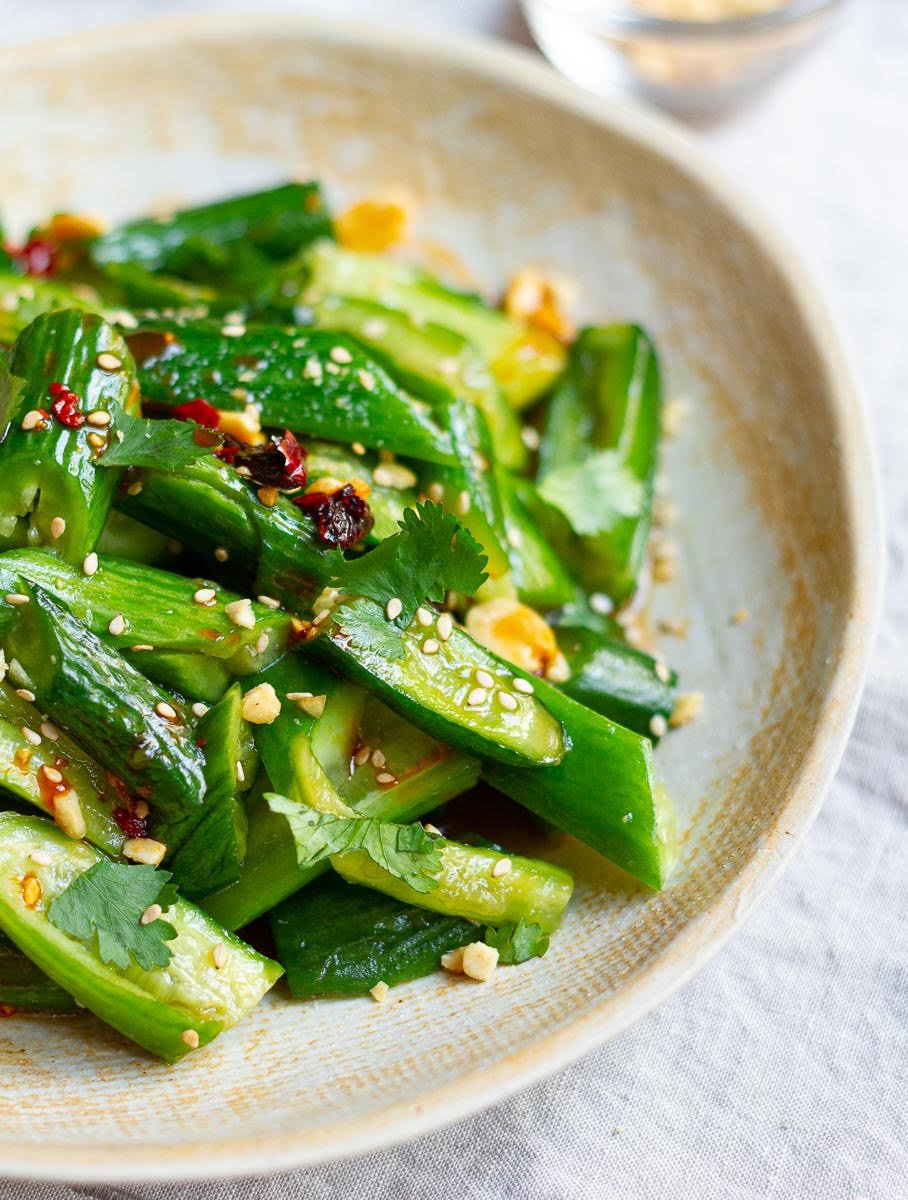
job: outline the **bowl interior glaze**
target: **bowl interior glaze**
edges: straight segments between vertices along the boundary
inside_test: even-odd
[[[620,1031],[689,977],[740,921],[805,830],[838,760],[859,693],[878,592],[879,524],[872,465],[849,373],[811,289],[774,240],[671,129],[632,109],[583,96],[522,53],[458,41],[442,44],[382,30],[348,31],[289,18],[251,15],[166,22],[5,54],[0,71],[9,120],[0,126],[3,215],[13,228],[63,208],[121,217],[294,177],[321,177],[335,205],[385,189],[405,190],[417,205],[416,240],[431,263],[453,248],[463,278],[494,290],[514,268],[532,262],[576,281],[582,316],[643,321],[660,342],[670,395],[686,397],[690,415],[664,455],[670,493],[679,506],[680,578],[656,590],[652,617],[690,617],[689,637],[664,642],[687,688],[705,692],[705,716],[666,742],[657,762],[679,808],[683,850],[676,876],[662,895],[647,894],[577,845],[562,853],[578,878],[576,900],[546,959],[498,973],[492,986],[476,986],[439,975],[395,990],[389,1003],[332,1000],[296,1006],[279,993],[205,1052],[171,1069],[152,1061],[92,1019],[0,1021],[0,1172],[66,1179],[144,1179],[258,1172],[357,1152],[423,1131],[494,1100]],[[739,606],[750,610],[748,622],[730,623]]]

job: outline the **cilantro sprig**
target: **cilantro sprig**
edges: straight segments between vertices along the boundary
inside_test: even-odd
[[[401,612],[392,624],[401,630],[406,628],[414,618],[417,608],[427,600],[441,602],[449,590],[473,596],[487,577],[485,569],[487,558],[479,544],[451,513],[446,513],[442,506],[424,501],[413,509],[407,509],[399,523],[400,531],[360,558],[341,562],[334,573],[333,584],[348,595],[369,597],[384,607],[393,596],[401,601]]]
[[[377,865],[418,892],[425,893],[438,887],[437,873],[441,870],[442,860],[439,852],[445,842],[430,836],[419,823],[403,825],[360,816],[341,816],[322,812],[274,793],[267,793],[266,799],[272,811],[284,815],[288,820],[296,845],[299,867],[310,867],[335,855],[361,850]]]
[[[74,938],[89,944],[95,937],[98,953],[102,962],[126,969],[131,957],[144,969],[167,966],[174,954],[166,943],[176,937],[177,930],[162,917],[142,926],[141,916],[151,904],[159,904],[164,911],[175,902],[177,894],[169,873],[147,865],[128,865],[103,859],[76,877],[52,902],[48,910],[48,918],[55,927]]]
[[[213,447],[220,440],[211,432],[193,422],[168,419],[149,420],[132,416],[121,407],[115,406],[111,409],[113,433],[106,449],[96,462],[103,467],[130,467],[149,468],[166,472],[175,472],[211,455]],[[201,429],[201,436],[197,441],[197,434]]]
[[[516,922],[506,923],[497,927],[487,926],[484,931],[482,940],[488,945],[498,950],[500,964],[520,964],[533,958],[544,956],[549,946],[549,936],[543,932],[539,924],[528,922],[523,916]]]
[[[551,471],[542,479],[538,490],[543,499],[563,514],[576,534],[590,536],[610,531],[621,519],[639,516],[644,500],[644,489],[613,450],[603,450],[591,454],[580,462]]]

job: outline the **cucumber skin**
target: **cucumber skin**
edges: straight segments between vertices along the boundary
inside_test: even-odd
[[[379,981],[391,986],[427,975],[439,968],[441,955],[476,939],[479,932],[472,922],[404,904],[373,890],[350,885],[332,874],[276,907],[269,916],[270,926],[291,994],[297,998],[367,994]]]
[[[74,1013],[78,1010],[73,997],[56,985],[10,941],[0,933],[0,1004],[10,1006],[19,1011],[58,1014]]]
[[[22,430],[22,420],[31,410],[51,411],[50,383],[59,382],[80,396],[82,413],[120,406],[133,414],[140,412],[134,362],[120,334],[98,316],[71,309],[41,315],[19,335],[10,352],[10,372],[26,382],[13,408],[0,415],[0,422],[9,422],[0,449],[0,550],[22,545],[53,545],[56,551],[78,565],[100,539],[122,472],[96,467],[96,450],[86,441],[93,428],[70,429],[51,416],[45,429]],[[102,371],[96,360],[100,352],[112,353],[123,365],[115,372]],[[58,517],[66,518],[66,530],[54,539],[50,523]]]
[[[524,675],[548,710],[561,722],[569,748],[560,763],[540,770],[510,767],[488,759],[483,765],[483,779],[538,816],[575,837],[654,890],[663,886],[671,866],[674,847],[669,831],[670,804],[654,785],[651,741],[582,706],[546,682]]]
[[[169,943],[175,955],[166,969],[141,970],[133,961],[125,970],[103,963],[87,946],[56,929],[46,917],[46,907],[74,878],[104,857],[84,842],[72,842],[46,820],[0,812],[0,930],[47,975],[80,1003],[134,1042],[170,1063],[190,1052],[181,1035],[188,1030],[196,1030],[202,1047],[248,1012],[281,975],[282,969],[218,926],[193,905],[180,899],[165,916],[187,940],[178,937]],[[44,892],[37,908],[28,910],[21,900],[20,880],[26,874],[36,875]],[[218,972],[208,957],[220,941],[231,950],[229,965]],[[50,866],[37,866],[27,856],[33,849],[45,850],[53,858]]]

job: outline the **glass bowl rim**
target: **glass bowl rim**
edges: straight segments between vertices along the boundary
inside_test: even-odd
[[[631,8],[627,0],[616,0],[606,5],[590,0],[521,0],[523,9],[532,9],[539,3],[552,12],[562,10],[564,15],[585,19],[592,31],[629,37],[649,35],[676,40],[722,38],[734,37],[781,29],[811,18],[828,14],[843,4],[845,0],[791,0],[781,7],[769,11],[713,20],[699,20],[660,17]]]

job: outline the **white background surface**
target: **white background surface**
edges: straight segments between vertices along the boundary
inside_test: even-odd
[[[481,1200],[591,1197],[597,1200],[904,1200],[908,1197],[908,523],[908,0],[856,0],[833,36],[757,104],[720,126],[697,134],[724,168],[762,202],[813,269],[849,343],[872,415],[880,456],[889,520],[889,578],[885,619],[865,700],[838,780],[809,838],[780,884],[735,939],[681,994],[623,1036],[564,1072],[487,1112],[409,1145],[333,1166],[259,1182],[116,1189],[0,1184],[0,1200],[176,1200],[360,1200]],[[448,29],[482,30],[529,44],[529,35],[508,0],[333,0],[332,4],[283,2],[289,8]],[[214,0],[0,0],[6,44],[166,11],[217,8]]]

